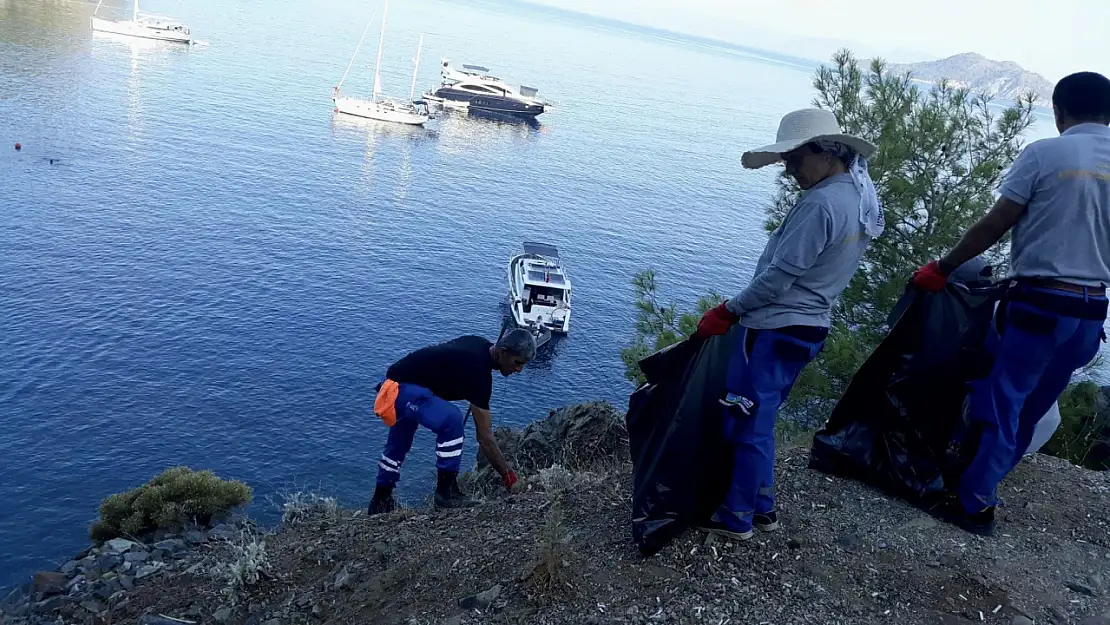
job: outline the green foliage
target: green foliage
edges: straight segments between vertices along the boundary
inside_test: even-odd
[[[1061,417],[1061,424],[1052,438],[1041,450],[1045,453],[1063,458],[1075,464],[1097,470],[1110,470],[1110,415],[1098,385],[1088,380],[1070,386],[1061,396],[1058,401]]]
[[[639,361],[654,352],[681,341],[693,334],[700,318],[705,312],[721,303],[725,298],[713,293],[699,298],[695,306],[695,313],[679,312],[677,304],[662,305],[658,298],[656,272],[649,269],[635,276],[633,283],[637,296],[637,316],[633,343],[621,351],[626,377],[638,385],[643,383],[644,379],[639,367]]]
[[[100,519],[89,529],[93,540],[103,541],[122,536],[137,536],[159,529],[174,531],[180,529],[188,522],[205,524],[228,513],[235,508],[250,503],[253,490],[243,482],[220,479],[210,471],[193,471],[186,467],[175,467],[166,470],[145,485],[112,495],[104,499],[100,507]]]
[[[913,269],[945,253],[994,202],[994,191],[1023,146],[1022,136],[1032,122],[1033,95],[1005,108],[994,106],[988,98],[942,83],[925,90],[912,83],[907,74],[890,74],[881,60],[873,61],[866,72],[849,51],[842,51],[816,72],[814,105],[834,112],[846,132],[864,137],[879,146],[879,152],[868,161],[885,214],[886,232],[870,244],[859,270],[835,307],[830,337],[822,354],[803,372],[784,410],[811,423],[822,419],[862,363],[887,332],[886,316],[905,289]],[[638,315],[635,339],[622,353],[629,379],[642,381],[636,364],[642,357],[690,334],[699,316],[659,305],[654,271],[637,276]],[[767,229],[775,230],[796,203],[801,193],[794,180],[782,175],[768,211]],[[991,262],[1004,265],[1005,243],[990,253]],[[704,297],[697,310],[705,310]]]

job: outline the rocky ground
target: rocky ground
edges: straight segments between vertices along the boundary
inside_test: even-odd
[[[622,442],[617,413],[598,404],[564,411],[506,441],[517,464],[530,472],[514,495],[491,491],[481,507],[458,511],[407,510],[379,518],[336,508],[330,500],[304,496],[286,506],[285,524],[264,534],[245,521],[153,542],[111,541],[52,573],[39,573],[33,588],[9,601],[3,623],[193,623],[442,625],[519,623],[730,624],[958,624],[969,623],[1110,625],[1110,473],[1089,472],[1043,455],[1024,462],[1004,486],[999,536],[987,540],[939,523],[912,507],[855,482],[832,478],[808,469],[805,448],[780,452],[777,474],[783,530],[737,545],[690,531],[652,558],[641,558],[630,541],[630,465],[618,458]],[[470,486],[484,492],[488,478],[480,467]],[[590,441],[590,454],[567,454],[568,449],[581,450]]]

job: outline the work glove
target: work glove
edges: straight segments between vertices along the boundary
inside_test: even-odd
[[[503,482],[506,488],[511,492],[516,483],[517,483],[518,479],[514,471],[507,471],[503,477]]]
[[[712,309],[705,313],[699,322],[694,337],[702,339],[727,333],[731,326],[739,321],[739,317],[727,309],[725,302],[717,307]]]
[[[938,292],[943,290],[948,280],[948,274],[943,271],[940,266],[938,261],[934,260],[914,272],[911,282],[915,288],[929,292]]]

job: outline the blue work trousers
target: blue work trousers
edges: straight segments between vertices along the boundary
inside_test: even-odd
[[[399,480],[401,466],[412,445],[417,428],[421,425],[436,433],[436,465],[439,470],[449,472],[459,472],[464,436],[463,415],[455,405],[434,395],[431,391],[418,385],[400,384],[398,396],[395,402],[397,421],[389,430],[385,448],[378,465],[377,486],[394,487]]]
[[[815,358],[824,345],[827,329],[795,326],[778,330],[755,330],[743,327],[729,360],[726,382],[726,392],[741,399],[724,410],[725,436],[735,444],[735,460],[731,487],[717,515],[738,532],[750,530],[754,513],[766,513],[775,509],[773,483],[775,444],[774,432],[777,412],[804,367]]]
[[[1104,319],[1083,318],[1097,315],[1100,306],[1104,316],[1106,297],[1019,286],[1018,297],[1000,303],[986,346],[995,359],[988,377],[972,382],[966,405],[972,425],[980,430],[976,456],[959,480],[959,497],[965,511],[973,514],[998,504],[997,486],[1020,461],[1022,453],[1030,444],[1036,425],[1066,388],[1074,372],[1088,363],[1098,354]]]

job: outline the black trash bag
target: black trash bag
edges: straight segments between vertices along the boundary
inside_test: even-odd
[[[978,272],[965,272],[963,284],[951,282],[939,293],[923,293],[909,286],[891,313],[891,331],[857,372],[823,429],[814,438],[809,467],[825,472],[862,481],[919,505],[932,506],[952,488],[973,457],[979,436],[971,429],[964,408],[969,381],[988,375],[993,360],[983,347],[1002,288],[990,282],[989,266]]]
[[[640,365],[648,381],[631,395],[626,419],[633,463],[633,540],[643,555],[652,556],[690,525],[708,519],[724,499],[731,481],[733,454],[732,444],[724,440],[719,399],[723,396],[727,363],[740,328],[734,327],[728,334],[703,340],[688,340],[668,347],[644,359]]]

